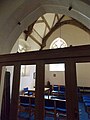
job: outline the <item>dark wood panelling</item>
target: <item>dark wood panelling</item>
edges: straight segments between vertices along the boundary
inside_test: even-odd
[[[67,61],[65,64],[65,76],[66,90],[66,99],[67,113],[67,120],[79,120],[79,117],[78,104],[77,90],[77,86],[76,73],[76,66],[74,62],[72,61]]]
[[[2,69],[2,65],[0,63],[0,85],[1,83],[1,79]]]
[[[36,92],[35,90],[36,96],[36,101],[35,99],[36,105],[35,120],[43,120],[44,118],[44,98],[44,78],[45,66],[43,66],[47,63],[58,62],[60,61],[66,63],[65,66],[66,66],[65,73],[66,90],[67,116],[67,120],[77,120],[79,119],[78,110],[78,105],[77,92],[76,75],[76,68],[75,63],[78,62],[90,62],[90,45],[84,45],[86,46],[81,46],[71,47],[59,49],[49,50],[37,51],[25,53],[19,53],[7,55],[1,55],[0,58],[0,66],[5,65],[9,65],[11,64],[15,66],[14,71],[12,91],[12,96],[10,110],[10,120],[15,120],[17,119],[18,101],[19,92],[20,74],[20,65],[23,64],[33,64],[33,63],[37,65],[36,72]],[[1,73],[1,69],[0,71]]]
[[[15,64],[14,67],[14,73],[13,78],[13,82],[12,89],[13,87],[12,91],[12,95],[10,109],[10,119],[8,120],[17,120],[18,104],[19,91],[20,79],[20,67],[22,67],[18,64]]]
[[[35,114],[35,120],[44,120],[44,84],[45,74],[44,76],[45,72],[45,66],[43,62],[41,60],[40,62],[36,64],[36,82],[35,89],[36,87],[35,94],[35,99],[36,97],[35,101],[36,105]]]
[[[17,62],[15,61],[20,62],[29,61],[30,63],[30,61],[34,63],[34,61],[41,60],[45,60],[43,61],[50,60],[63,59],[65,61],[67,59],[72,58],[73,60],[75,59],[77,63],[79,60],[79,63],[81,59],[81,62],[83,58],[84,59],[83,61],[87,60],[89,58],[90,60],[90,45],[84,45],[82,46],[75,46],[64,48],[59,49],[45,50],[41,51],[37,51],[22,53],[9,54],[5,55],[0,55],[0,63],[2,63],[6,62],[8,64],[9,62],[9,64],[13,62]]]
[[[1,120],[9,120],[10,104],[10,72],[6,72],[5,74],[4,87],[3,96],[2,103],[1,116]]]

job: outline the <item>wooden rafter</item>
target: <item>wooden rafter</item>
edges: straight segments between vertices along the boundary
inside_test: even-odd
[[[54,18],[52,23],[52,27],[53,27],[55,22],[56,16],[56,15],[55,13]]]
[[[74,25],[82,29],[88,33],[89,33],[90,36],[90,29],[88,28],[78,21],[72,18],[72,19],[62,21],[62,19],[63,19],[65,15],[61,15],[63,16],[60,18],[59,18],[58,14],[55,14],[53,22],[52,26],[53,24],[54,26],[53,25],[51,29],[50,26],[49,26],[47,21],[44,16],[40,17],[42,18],[41,22],[43,22],[47,25],[46,26],[44,33],[44,37],[42,38],[38,32],[34,29],[33,28],[33,27],[36,22],[36,21],[29,26],[27,31],[26,29],[24,32],[26,35],[25,41],[26,40],[27,40],[28,35],[29,36],[40,46],[41,46],[41,50],[40,48],[41,51],[46,45],[47,40],[54,31],[60,27],[66,24],[69,24]],[[42,40],[42,44],[39,42],[38,41],[34,36],[30,35],[32,31],[32,29],[37,33]],[[56,16],[58,20],[59,19],[55,25],[54,24],[56,18]],[[46,35],[46,28],[50,29],[49,30],[49,31]]]
[[[59,18],[58,14],[55,14],[52,25],[52,27],[53,27],[56,19],[56,17],[58,22],[60,18]]]
[[[38,41],[35,37],[30,34],[29,36],[31,37],[34,42],[35,42],[40,46],[41,46],[43,45],[39,42]]]
[[[59,21],[59,17],[57,13],[56,16]]]
[[[59,25],[61,20],[63,19],[65,15],[63,15],[55,25],[55,27],[54,25],[51,29],[43,39],[42,42],[41,50],[42,49],[46,46],[46,42],[49,37],[56,29]]]
[[[33,32],[34,30],[38,36],[42,39],[41,35],[33,28]]]
[[[36,23],[40,23],[44,22],[44,20],[37,20]]]
[[[43,15],[42,18],[44,21],[49,30],[51,29],[47,21]]]
[[[28,36],[31,34],[33,27],[36,22],[35,20],[31,25],[28,26],[28,30],[26,30],[24,31],[25,35],[25,40],[27,40]]]
[[[44,35],[43,36],[47,35],[46,34],[47,27],[45,25]]]
[[[64,16],[64,14],[57,23],[56,22],[55,26],[52,27],[52,28],[43,39],[42,44],[41,50],[46,46],[46,42],[47,40],[54,31],[60,27],[66,24],[69,24],[74,25],[82,29],[88,33],[90,36],[90,29],[88,28],[78,21],[74,19],[67,20],[60,22],[62,19],[61,18],[65,17]]]

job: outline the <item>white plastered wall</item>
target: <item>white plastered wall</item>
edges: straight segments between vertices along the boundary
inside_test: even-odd
[[[59,37],[63,38],[66,42],[69,47],[71,45],[76,46],[81,45],[90,44],[90,38],[89,34],[84,31],[81,29],[72,25],[65,25],[55,31],[49,38],[46,44],[46,45],[45,49],[48,49],[49,48],[51,43],[55,38]],[[47,65],[45,65],[45,85],[49,79],[49,81],[50,81],[52,85],[56,84],[63,85],[65,84],[65,72],[61,71],[63,72],[58,72],[54,71],[56,72],[52,71],[54,72],[49,71],[49,66]],[[88,72],[86,71],[90,71],[90,67],[88,67],[87,66],[87,64],[83,64],[81,65],[82,64],[76,66],[77,70],[77,82],[78,86],[90,86],[89,82],[90,78]],[[32,79],[31,83],[29,80],[31,80],[30,76],[22,77],[21,83],[22,85],[21,84],[21,89],[26,86],[29,85],[27,86],[31,86],[31,84],[32,82],[32,87],[33,85],[34,82],[35,84],[35,80],[33,83],[33,79]],[[31,51],[39,49],[39,46],[37,45],[35,45],[35,43],[29,40],[28,40],[31,47]],[[85,70],[83,73],[82,69],[83,70],[82,68],[84,65]],[[29,68],[32,69],[31,72],[32,75],[34,71],[33,72],[33,68]],[[24,39],[24,35],[22,38],[22,34],[21,37],[18,38],[22,39],[20,38]],[[13,49],[13,51],[15,47],[14,45]],[[28,39],[30,39],[29,37]],[[89,66],[89,63],[88,65]]]
[[[19,0],[21,1],[16,0],[12,1],[11,0],[5,1],[7,0],[2,0],[0,3],[0,54],[6,53],[10,53],[11,49],[15,42],[18,37],[25,28],[40,16],[44,13],[49,12],[54,12],[59,13],[60,11],[64,14],[66,13],[69,6],[70,5],[71,5],[70,1],[62,0],[52,0],[52,3],[51,0],[33,0],[34,1],[26,0]],[[67,13],[67,15],[71,16],[82,22],[84,24],[89,28],[90,28],[90,15],[89,10],[90,8],[88,4],[85,4],[79,0],[75,1],[73,1],[72,4],[73,8],[72,11]],[[21,25],[18,25],[18,22],[21,22]],[[32,6],[32,7],[29,6],[33,5]],[[2,85],[1,87],[3,87]],[[0,96],[1,98],[1,94]],[[28,9],[25,9],[26,8]]]
[[[58,37],[60,37],[64,39],[67,44],[68,48],[70,45],[75,46],[90,44],[90,35],[83,30],[79,28],[74,26],[75,25],[65,25],[55,31],[49,38],[46,44],[45,50],[46,49],[48,49],[49,48],[52,41],[53,40]],[[86,87],[90,86],[90,77],[89,73],[90,69],[90,63],[86,64],[85,63],[81,64],[77,64],[76,66],[77,80],[77,85],[80,86],[86,86]],[[46,65],[47,66],[46,69],[45,79],[47,84],[48,79],[50,81],[52,85],[56,84],[61,85],[65,84],[65,72],[53,72],[49,71],[49,67]],[[56,76],[53,75],[56,74]]]

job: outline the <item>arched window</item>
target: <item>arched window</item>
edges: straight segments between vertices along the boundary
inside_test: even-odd
[[[56,38],[52,43],[51,42],[50,49],[62,48],[67,47],[67,46],[66,42],[61,38],[60,37]]]
[[[67,46],[66,42],[61,38],[60,37],[56,38],[52,43],[51,42],[50,49],[54,49],[67,47]],[[49,66],[49,70],[52,71],[65,71],[65,68],[64,63],[59,63],[61,64],[50,64]]]

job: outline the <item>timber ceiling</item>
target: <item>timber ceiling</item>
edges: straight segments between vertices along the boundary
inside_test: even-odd
[[[42,50],[46,45],[46,43],[51,34],[57,29],[62,26],[66,24],[69,24],[74,25],[82,29],[90,34],[90,30],[85,26],[81,23],[70,17],[64,16],[66,15],[52,13],[49,13],[45,14],[39,18],[37,19],[39,20],[34,21],[32,24],[28,26],[28,29],[27,27],[25,31],[24,29],[25,36],[25,40],[26,42],[29,36],[30,38],[31,39],[35,42],[40,46],[40,50]]]

